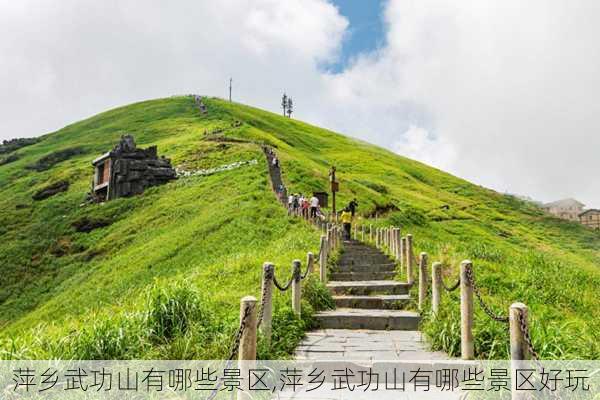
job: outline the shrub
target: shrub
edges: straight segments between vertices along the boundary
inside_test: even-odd
[[[68,340],[70,343],[66,343],[67,352],[71,353],[71,357],[76,359],[87,360],[128,359],[139,358],[143,352],[144,348],[148,345],[141,318],[129,318],[121,315],[113,318],[107,317],[94,321],[91,326],[82,329]]]
[[[192,325],[197,322],[208,319],[208,313],[204,311],[199,295],[195,289],[185,283],[179,283],[164,287],[155,285],[149,293],[147,317],[147,325],[153,338],[160,340],[168,341],[178,336],[186,334]]]
[[[324,284],[313,274],[308,277],[303,283],[302,294],[303,298],[308,302],[315,311],[331,309],[336,307],[330,292]]]

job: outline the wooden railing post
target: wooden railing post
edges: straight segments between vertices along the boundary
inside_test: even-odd
[[[525,304],[517,302],[512,304],[509,309],[510,352],[511,356],[511,362],[512,376],[516,376],[516,371],[527,366],[523,361],[529,359],[529,352],[520,324],[520,315],[522,315],[525,323],[527,323],[528,318],[528,309]],[[513,400],[519,400],[528,398],[525,391],[517,391],[516,382],[513,382],[511,387],[512,397]]]
[[[371,223],[369,226],[369,242],[372,243],[373,243],[373,228]]]
[[[389,252],[390,247],[390,243],[389,238],[390,227],[386,227],[384,232],[385,234],[384,242],[385,240],[385,245]]]
[[[307,255],[307,273],[306,277],[310,276],[312,274],[314,267],[314,255],[312,252],[308,252]]]
[[[411,234],[407,234],[406,239],[406,244],[407,250],[406,248],[407,274],[407,281],[410,285],[414,283],[413,259],[414,261],[413,246],[413,238]]]
[[[423,309],[427,294],[428,281],[427,266],[428,258],[427,253],[421,251],[419,262],[419,278],[418,301],[418,308],[421,312]]]
[[[439,262],[434,262],[432,266],[432,311],[434,318],[438,313],[441,300],[441,296],[443,288],[442,285],[442,264]]]
[[[250,370],[254,368],[257,350],[257,299],[252,296],[247,296],[241,299],[240,308],[240,324],[243,324],[243,331],[240,340],[238,350],[238,367],[240,371],[240,376],[248,376]],[[251,400],[246,387],[244,390],[238,390],[237,395],[237,400]]]
[[[383,237],[384,246],[388,248],[389,250],[389,227],[385,227],[383,232],[384,238]]]
[[[326,236],[322,234],[321,239],[321,244],[320,246],[321,250],[319,260],[319,272],[320,280],[323,284],[327,284],[327,274],[326,267],[327,269],[328,246],[328,241]]]
[[[395,233],[395,257],[396,261],[400,261],[401,259],[401,235],[400,228],[396,228]]]
[[[406,263],[407,256],[407,252],[406,237],[401,237],[401,249],[400,260],[401,272],[403,272],[405,267],[407,267],[407,261]]]
[[[245,321],[244,322],[244,329],[240,340],[238,354],[238,358],[240,361],[247,360],[256,360],[257,336],[257,299],[252,296],[247,296],[241,299],[240,310],[240,322]],[[244,321],[244,317],[248,311],[246,319]]]
[[[358,228],[357,224],[354,224],[354,230],[353,228],[354,234],[354,239],[357,240],[358,240]]]
[[[361,241],[364,242],[365,240],[365,226],[363,225],[361,225]]]
[[[510,335],[510,344],[511,360],[527,360],[529,355],[527,346],[521,329],[519,316],[522,315],[525,322],[527,322],[528,313],[528,309],[526,305],[522,303],[516,302],[511,305],[509,311]]]
[[[379,240],[379,227],[375,228],[375,247],[378,248],[380,247]]]
[[[292,308],[295,314],[299,316],[301,315],[301,260],[294,260],[292,263],[292,274],[293,278],[292,283]]]
[[[472,267],[471,261],[465,259],[460,266],[460,279],[461,301],[461,358],[465,360],[472,360],[474,356],[473,323],[473,288],[469,281],[469,274]]]
[[[262,295],[261,302],[263,309],[261,326],[260,324],[260,329],[267,343],[270,344],[272,332],[272,299],[273,287],[274,265],[269,262],[265,262],[263,266]]]

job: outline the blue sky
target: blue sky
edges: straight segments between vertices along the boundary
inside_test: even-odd
[[[332,2],[339,10],[340,14],[347,18],[349,22],[348,34],[344,39],[342,46],[342,52],[340,60],[335,64],[327,67],[333,72],[341,72],[356,55],[365,52],[370,52],[384,45],[384,35],[383,12],[386,1],[382,0],[332,0]]]

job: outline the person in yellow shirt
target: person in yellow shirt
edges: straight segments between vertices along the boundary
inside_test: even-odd
[[[340,218],[343,226],[344,232],[344,239],[346,240],[350,240],[351,236],[351,231],[352,215],[349,209],[345,208],[342,212],[342,213]]]

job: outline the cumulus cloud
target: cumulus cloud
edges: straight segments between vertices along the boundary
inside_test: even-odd
[[[410,125],[423,126],[428,132],[426,146],[433,149],[452,144],[453,152],[437,154],[448,159],[438,161],[454,173],[499,190],[532,195],[543,200],[569,196],[579,197],[591,206],[600,204],[600,184],[591,177],[600,162],[594,153],[600,144],[597,94],[600,90],[600,48],[597,44],[600,28],[596,22],[600,16],[600,3],[591,1],[573,2],[538,0],[524,2],[514,0],[463,2],[444,0],[391,0],[386,7],[387,45],[375,54],[365,55],[346,71],[329,79],[328,96],[361,112],[347,112],[343,122],[330,122],[389,147],[416,135]],[[398,152],[427,161],[420,146],[395,146]]]
[[[592,206],[600,206],[600,185],[592,175],[600,162],[595,152],[600,144],[600,103],[595,98],[600,90],[599,1],[568,2],[560,0],[490,0],[467,2],[448,0],[389,0],[385,7],[386,40],[382,48],[352,58],[352,64],[336,75],[320,69],[319,65],[337,60],[343,39],[349,30],[348,21],[326,0],[279,1],[267,0],[182,1],[175,4],[153,1],[142,4],[134,0],[82,1],[25,1],[0,3],[0,116],[0,138],[38,135],[111,107],[138,100],[188,92],[226,96],[229,76],[234,78],[234,99],[278,112],[280,93],[285,90],[294,97],[297,117],[379,144],[497,190],[529,194],[544,201],[573,195]]]
[[[400,137],[393,145],[392,150],[400,154],[408,154],[412,157],[429,165],[445,170],[453,167],[457,160],[457,156],[453,144],[447,141],[443,138],[433,138],[428,131],[421,127],[412,124]]]

